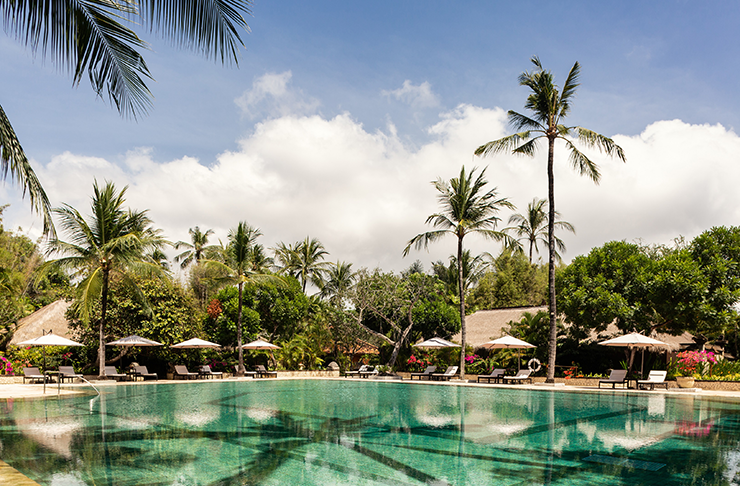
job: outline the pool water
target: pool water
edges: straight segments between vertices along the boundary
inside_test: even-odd
[[[607,391],[583,393],[505,388],[330,380],[247,380],[180,384],[161,384],[106,387],[102,396],[39,400],[0,401],[0,458],[41,485],[178,485],[436,485],[740,485],[740,401],[652,393],[630,394]]]

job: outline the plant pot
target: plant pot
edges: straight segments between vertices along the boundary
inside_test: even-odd
[[[692,377],[676,377],[676,380],[678,387],[683,388],[693,388],[695,383],[695,379]]]

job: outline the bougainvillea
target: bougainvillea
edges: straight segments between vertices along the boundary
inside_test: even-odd
[[[717,358],[713,352],[703,351],[683,351],[676,355],[677,360],[676,365],[678,372],[683,376],[691,376],[695,374],[711,374],[711,366],[717,362]]]

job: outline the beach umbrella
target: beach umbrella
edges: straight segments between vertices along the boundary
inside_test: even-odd
[[[162,346],[162,343],[144,338],[137,335],[133,335],[123,338],[107,343],[108,346]]]
[[[415,347],[422,348],[436,349],[452,347],[461,347],[459,345],[438,337],[434,337],[427,340],[417,344],[412,345]]]
[[[644,351],[646,347],[664,346],[668,346],[668,344],[663,342],[643,335],[639,333],[634,332],[629,334],[621,336],[605,341],[599,343],[600,345],[609,346],[626,347],[630,348],[634,347],[638,347],[642,348],[641,373],[641,377],[643,377],[644,365]]]
[[[507,335],[500,338],[482,344],[481,347],[489,349],[517,349],[518,353],[518,366],[521,370],[521,361],[520,350],[526,348],[535,348],[536,346],[519,339],[512,336]]]
[[[252,342],[242,345],[243,350],[244,349],[269,350],[282,349],[278,346],[270,343],[260,339],[259,339]]]
[[[214,343],[197,338],[194,338],[189,340],[176,344],[170,346],[171,348],[186,349],[209,348],[217,348],[222,347],[218,344]]]
[[[76,342],[55,334],[51,330],[47,333],[43,334],[40,337],[21,342],[16,345],[21,346],[41,346],[42,348],[44,373],[46,371],[45,357],[46,358],[45,352],[46,346],[84,346],[80,343]],[[45,394],[46,379],[44,379],[44,392]]]

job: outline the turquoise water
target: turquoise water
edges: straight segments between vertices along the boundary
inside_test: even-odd
[[[250,381],[112,386],[99,398],[83,397],[66,399],[0,401],[0,458],[42,485],[178,485],[539,485],[740,485],[740,403],[660,393],[625,394],[608,391],[581,393],[524,390],[517,388],[485,388],[401,383],[328,380],[257,380]]]

